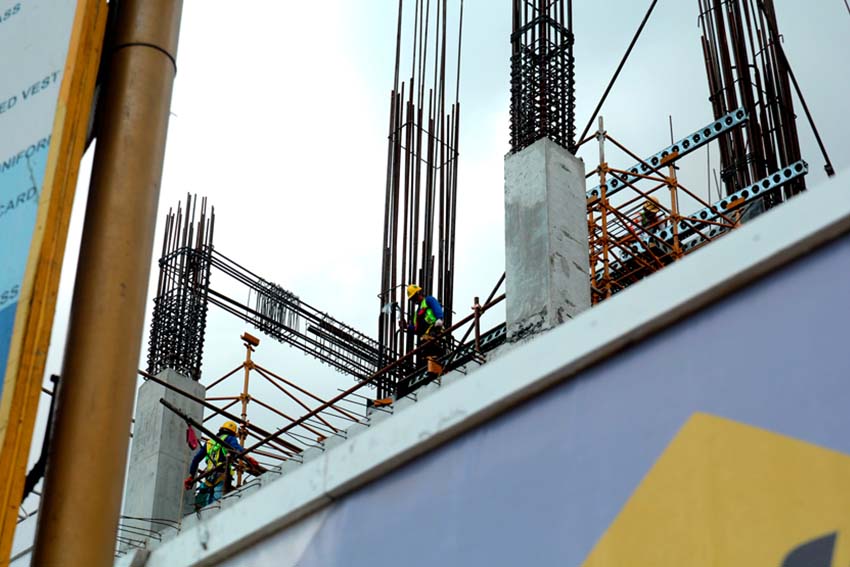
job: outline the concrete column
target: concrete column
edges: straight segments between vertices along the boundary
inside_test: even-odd
[[[176,521],[193,509],[192,491],[183,490],[183,479],[188,475],[188,466],[193,454],[186,442],[186,422],[159,403],[160,397],[165,399],[199,421],[203,418],[203,408],[198,404],[173,391],[148,380],[139,389],[135,413],[135,420],[124,503],[124,515],[146,518],[164,519]],[[173,370],[166,369],[156,377],[201,399],[205,396],[205,387]],[[164,530],[163,524],[151,524],[150,528],[157,531]],[[141,525],[138,521],[124,521],[131,526]]]
[[[584,163],[547,137],[522,150],[505,158],[506,303],[506,314],[508,341],[513,342],[557,326],[590,307],[589,255]]]

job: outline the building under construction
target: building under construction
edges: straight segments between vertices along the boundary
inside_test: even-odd
[[[629,146],[603,116],[606,99],[632,54],[657,6],[653,0],[591,115],[577,119],[576,44],[591,40],[591,26],[576,20],[571,0],[510,0],[510,9],[509,150],[504,159],[505,273],[472,300],[455,296],[462,152],[462,46],[470,25],[462,0],[398,0],[396,28],[381,31],[397,40],[388,112],[386,160],[380,266],[375,266],[374,329],[359,329],[324,310],[308,290],[288,289],[238,258],[239,246],[218,240],[224,218],[206,198],[191,194],[168,213],[158,258],[145,368],[141,368],[126,483],[110,559],[119,567],[278,565],[632,565],[766,565],[780,567],[829,567],[846,564],[849,494],[841,485],[850,469],[847,408],[850,365],[839,326],[850,310],[850,198],[847,172],[836,171],[790,62],[773,0],[693,0],[706,80],[704,93],[714,112],[692,131],[663,147]],[[291,347],[340,374],[338,394],[326,396],[263,360],[273,341]],[[244,323],[234,367],[213,376],[203,370],[209,315],[214,309]],[[405,331],[422,313],[405,288],[412,282],[440,301],[446,316],[427,339]],[[709,147],[719,155],[714,197],[696,189],[679,167]],[[22,517],[10,565],[35,565],[50,554],[31,542],[41,512]],[[238,444],[217,462],[208,455],[222,422],[233,422]],[[829,180],[810,190],[806,176],[822,165]],[[189,463],[206,450],[203,468],[190,474]],[[816,149],[801,144],[801,130],[815,136]],[[222,484],[218,497],[207,498],[205,488]]]

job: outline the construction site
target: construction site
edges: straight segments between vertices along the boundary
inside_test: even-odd
[[[69,247],[57,304],[50,354],[46,354],[27,469],[15,502],[14,539],[0,565],[227,566],[495,565],[839,567],[850,563],[850,416],[850,364],[843,325],[850,313],[850,192],[846,63],[814,73],[819,50],[847,52],[850,4],[823,0],[813,11],[833,18],[820,37],[803,36],[805,8],[774,0],[709,0],[589,3],[567,0],[386,0],[293,25],[295,40],[345,32],[362,41],[332,67],[295,77],[253,95],[212,121],[200,93],[242,85],[238,73],[257,74],[238,45],[202,46],[191,21],[203,11],[180,3],[121,0],[103,18],[105,63],[92,66],[99,92],[82,168],[91,168],[90,195],[75,196]],[[245,128],[266,97],[289,101],[268,114],[272,148]],[[133,76],[151,77],[145,58],[166,77],[159,91],[135,96]],[[274,55],[315,68],[323,47]],[[134,133],[154,120],[141,109],[145,99],[159,110],[154,135]],[[277,39],[258,31],[254,53]],[[180,99],[183,79],[201,89]],[[367,60],[359,77],[345,61]],[[152,162],[152,173],[142,173],[135,158]],[[321,160],[299,163],[300,148]],[[196,159],[179,153],[197,143]],[[155,185],[154,197],[131,197]],[[384,97],[365,104],[362,92]]]

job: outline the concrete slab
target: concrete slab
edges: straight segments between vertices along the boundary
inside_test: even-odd
[[[322,444],[326,451],[342,443],[346,440],[346,437],[341,436],[337,435],[330,435]]]
[[[383,421],[392,415],[392,406],[384,408],[374,409],[369,415],[369,424],[374,425]]]
[[[394,413],[402,410],[407,407],[417,402],[412,396],[408,396],[410,397],[405,397],[395,401],[393,405],[393,409]]]
[[[366,424],[354,423],[346,429],[346,433],[349,440],[358,434],[368,430],[369,426]]]
[[[311,447],[303,451],[301,454],[302,459],[305,464],[312,460],[317,458],[324,454],[324,450],[318,446],[316,447]]]

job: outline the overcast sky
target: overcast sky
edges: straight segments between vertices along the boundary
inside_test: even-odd
[[[216,212],[215,248],[243,265],[365,333],[376,337],[386,159],[387,102],[393,76],[397,0],[254,1],[241,3],[189,0],[185,1],[154,252],[161,247],[163,217],[189,192],[208,197]],[[461,101],[462,106],[455,311],[465,317],[474,295],[485,297],[504,270],[503,159],[508,149],[508,109],[510,0],[465,0]],[[697,0],[661,0],[602,112],[608,131],[639,154],[650,155],[669,144],[668,114],[673,116],[674,135],[678,138],[712,121],[697,24]],[[848,117],[850,16],[843,0],[775,0],[784,45],[837,170],[848,167]],[[582,130],[650,1],[597,0],[575,2],[577,125]],[[326,397],[353,382],[289,347],[260,335],[262,342],[254,358],[261,364]],[[46,375],[60,372],[91,158],[85,157],[73,217]],[[202,382],[208,383],[239,364],[245,354],[238,336],[250,327],[211,307],[208,322]],[[706,195],[706,156],[702,150],[681,162],[680,181],[701,195]],[[804,157],[811,166],[808,185],[826,187],[822,160],[806,123],[799,124]],[[260,387],[253,394],[272,404],[286,405],[274,391]],[[589,143],[579,153],[591,170],[595,165],[596,147]],[[152,304],[150,300],[139,367],[146,368],[146,345]],[[281,425],[258,411],[254,420],[270,428]],[[31,453],[37,457],[44,430],[38,426]],[[235,394],[241,386],[236,382],[216,390],[219,395]],[[247,299],[245,290],[233,291],[238,299]],[[504,316],[500,311],[489,322],[494,325]],[[611,160],[614,167],[632,164]],[[448,0],[454,12],[459,0]]]

